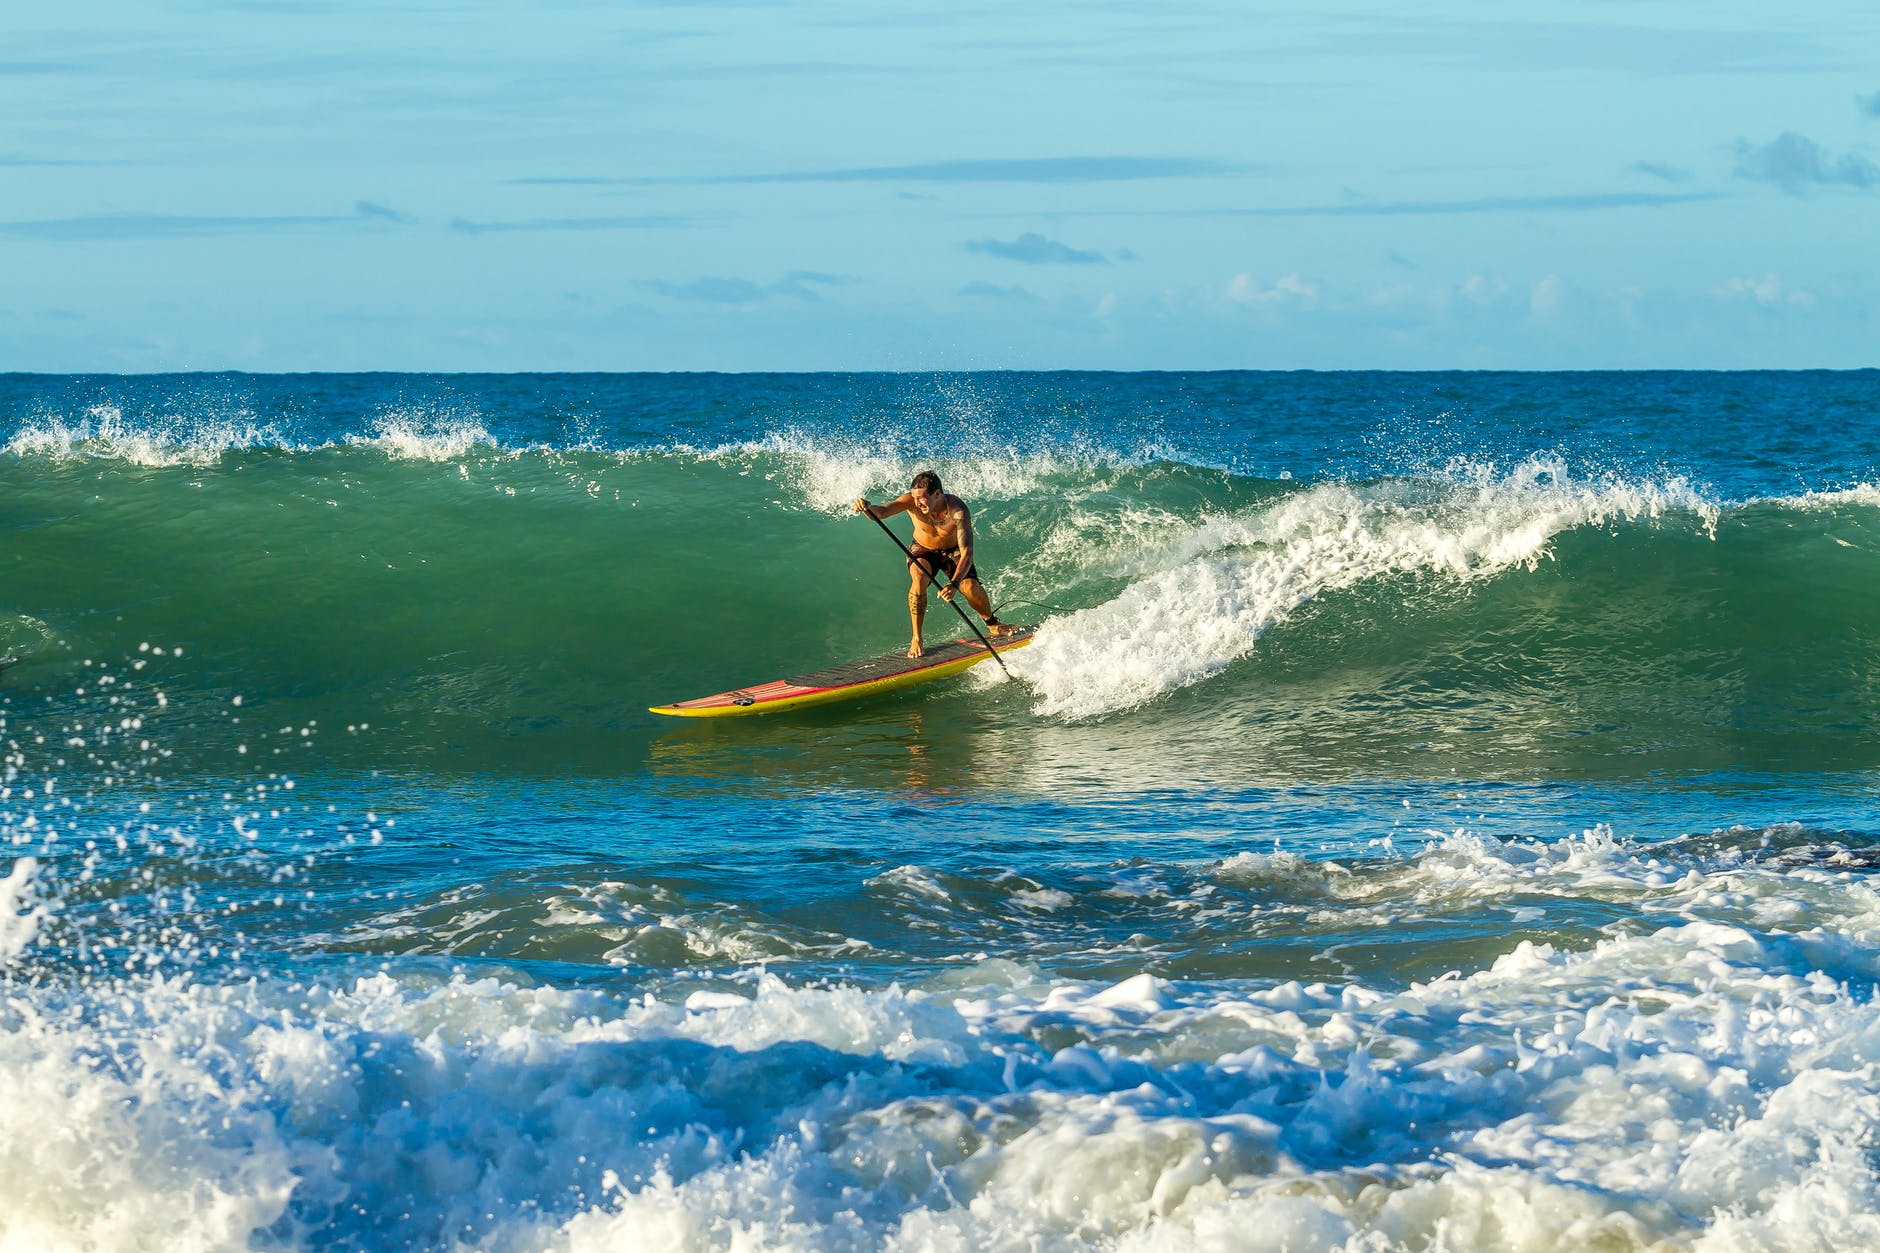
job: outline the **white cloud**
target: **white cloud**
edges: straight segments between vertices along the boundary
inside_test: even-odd
[[[1785,289],[1779,275],[1772,271],[1760,278],[1750,277],[1733,277],[1715,289],[1717,295],[1724,300],[1749,300],[1766,307],[1784,306],[1808,309],[1816,304],[1815,296],[1805,291]]]
[[[1559,310],[1565,289],[1564,283],[1557,275],[1549,274],[1534,284],[1530,292],[1529,305],[1531,313],[1538,318],[1549,318]]]
[[[1462,298],[1478,305],[1486,305],[1498,302],[1508,294],[1509,287],[1506,281],[1498,276],[1494,277],[1479,275],[1472,275],[1460,286],[1459,293]]]
[[[1262,287],[1250,273],[1242,272],[1229,281],[1225,290],[1225,297],[1232,302],[1248,305],[1273,305],[1285,302],[1294,302],[1307,305],[1315,304],[1322,294],[1318,284],[1295,273],[1282,276],[1270,287]]]

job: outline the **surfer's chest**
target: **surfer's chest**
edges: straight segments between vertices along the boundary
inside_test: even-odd
[[[938,549],[947,549],[957,545],[957,523],[950,517],[928,517],[910,510],[913,520],[916,541],[926,547]]]

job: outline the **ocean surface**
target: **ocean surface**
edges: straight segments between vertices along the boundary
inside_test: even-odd
[[[0,1249],[1849,1250],[1880,1241],[1880,371],[1876,373],[0,376],[0,656],[0,837]],[[874,700],[756,719],[665,720],[646,708],[906,645],[902,559],[848,502],[890,496],[927,467],[973,506],[981,568],[1005,618],[1043,625],[1009,664]],[[929,639],[964,633],[936,602]]]

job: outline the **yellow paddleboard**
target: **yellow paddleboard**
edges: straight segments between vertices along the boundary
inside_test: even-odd
[[[889,653],[816,672],[683,701],[649,707],[652,713],[684,717],[724,717],[771,713],[818,704],[865,697],[957,674],[989,658],[993,653],[975,639],[960,639],[929,647],[921,658],[910,658],[901,653]],[[1029,644],[1036,627],[1022,627],[993,640],[993,650],[1001,653]]]

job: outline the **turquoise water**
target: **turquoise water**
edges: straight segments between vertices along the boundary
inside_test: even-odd
[[[0,1073],[0,1232],[31,1246],[270,1248],[959,1247],[1854,1247],[1880,1238],[1875,1170],[1880,716],[1880,373],[657,376],[0,377],[3,728]],[[728,722],[658,719],[645,706],[815,669],[905,643],[901,557],[847,502],[890,495],[927,467],[973,505],[984,574],[1005,617],[1042,625],[1009,665],[863,703]],[[929,638],[961,633],[936,604]]]

